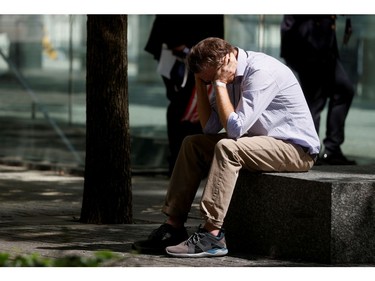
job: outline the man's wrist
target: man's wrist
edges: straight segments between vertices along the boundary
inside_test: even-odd
[[[219,87],[225,87],[226,89],[226,83],[223,82],[219,80],[215,80],[214,82],[213,80],[213,85]]]

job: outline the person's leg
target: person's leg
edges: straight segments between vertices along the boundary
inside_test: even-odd
[[[167,96],[170,102],[167,108],[167,112],[166,116],[167,120],[167,130],[169,149],[170,154],[168,160],[169,168],[169,177],[172,173],[183,140],[186,136],[194,134],[202,134],[202,129],[200,123],[198,122],[193,123],[188,121],[183,121],[181,120],[191,98],[195,84],[194,75],[189,75],[187,82],[184,88],[180,88],[176,89],[174,81],[168,79],[164,77],[163,78],[167,91]]]
[[[172,103],[167,111],[168,125],[168,133],[169,149],[170,153],[168,161],[169,167],[168,166],[169,171],[168,172],[169,176],[171,176],[184,138],[189,135],[202,134],[202,130],[201,126],[199,122],[194,123],[187,121],[181,121],[177,119],[178,115],[172,112],[171,109]],[[180,111],[182,109],[177,109]]]
[[[326,130],[326,136],[323,141],[325,152],[331,155],[342,155],[341,146],[343,144],[345,136],[345,123],[354,95],[354,89],[350,80],[341,63],[338,61],[333,67],[332,72],[335,76],[329,81],[328,90],[330,93],[328,108]]]
[[[201,135],[192,135],[185,138],[181,147],[170,181],[164,204],[162,210],[168,217],[167,222],[173,225],[180,225],[185,223],[193,201],[200,184],[201,180],[207,176],[212,160],[216,143],[221,139],[225,138],[226,134],[210,135]]]
[[[188,238],[186,229],[184,225],[199,186],[201,181],[207,174],[212,160],[214,147],[217,141],[226,136],[224,135],[193,135],[185,138],[182,145],[174,170],[171,177],[169,186],[165,200],[165,204],[162,210],[167,216],[166,222],[152,232],[148,239],[134,242],[132,246],[135,250],[146,253],[154,253],[161,254],[165,253],[165,247],[172,245],[176,245]]]
[[[307,171],[313,166],[314,162],[313,157],[306,153],[302,147],[269,137],[244,137],[237,140],[227,139],[220,140],[215,146],[214,155],[207,182],[201,200],[201,208],[203,216],[206,221],[205,225],[196,232],[187,240],[175,246],[170,246],[166,248],[166,252],[172,256],[181,257],[191,257],[222,256],[228,253],[226,246],[225,237],[222,227],[231,199],[238,176],[239,170],[243,168],[253,171],[266,172],[298,172]]]
[[[280,140],[264,136],[257,137],[244,137],[237,140],[225,139],[218,142],[215,148],[215,152],[207,182],[202,196],[201,205],[201,209],[206,221],[206,227],[211,230],[216,228],[216,232],[222,227],[231,199],[234,188],[241,168],[256,172],[300,172],[307,171],[314,165],[314,159],[299,146]]]
[[[314,64],[306,64],[305,67],[299,69],[297,73],[299,78],[300,84],[302,89],[307,103],[310,110],[317,133],[320,134],[320,126],[321,114],[324,109],[328,99],[328,95],[323,89],[323,84],[325,79],[326,74],[325,70]]]

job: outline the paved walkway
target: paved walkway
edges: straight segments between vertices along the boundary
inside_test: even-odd
[[[83,178],[79,176],[64,175],[56,171],[47,171],[31,170],[21,167],[0,165],[0,252],[7,252],[14,256],[38,252],[41,256],[53,258],[67,255],[92,256],[96,250],[110,250],[119,254],[121,258],[105,265],[112,267],[321,267],[326,265],[309,263],[298,261],[276,260],[269,257],[248,255],[233,255],[217,258],[202,258],[198,259],[190,258],[172,258],[162,255],[147,255],[135,253],[131,248],[132,242],[145,237],[165,219],[160,212],[168,182],[167,178],[163,176],[134,176],[132,180],[134,224],[106,225],[84,224],[77,222],[80,214],[83,186]],[[189,232],[193,232],[200,222],[197,201],[196,201],[187,224]],[[348,265],[355,268],[359,265]],[[201,191],[200,187],[197,198]]]
[[[84,256],[91,256],[95,251],[104,250],[110,250],[121,255],[121,259],[108,266],[136,267],[185,267],[198,266],[202,267],[281,266],[289,266],[314,265],[306,263],[276,260],[265,257],[246,256],[242,257],[229,255],[221,258],[185,259],[170,258],[165,256],[136,254],[131,248],[132,241],[145,238],[156,226],[163,222],[164,218],[160,211],[169,179],[162,176],[135,176],[132,183],[133,191],[133,200],[134,224],[128,225],[105,225],[83,224],[76,221],[80,214],[83,186],[83,178],[79,176],[62,175],[55,171],[44,171],[30,170],[25,168],[0,165],[0,252],[8,252],[13,256],[36,252],[45,257],[58,257],[70,254]],[[195,227],[201,222],[198,216],[198,205],[194,203],[192,213],[187,225],[190,231],[194,231]]]

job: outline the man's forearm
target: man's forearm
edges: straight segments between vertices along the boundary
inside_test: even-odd
[[[234,110],[234,108],[229,98],[228,91],[226,87],[226,84],[219,81],[215,81],[213,84],[215,88],[216,95],[216,99],[219,117],[222,125],[226,130],[227,128],[227,124],[229,116]]]
[[[202,128],[206,128],[205,127],[211,114],[211,108],[210,104],[207,90],[207,86],[202,82],[202,80],[197,77],[195,77],[196,81],[197,99],[197,109],[199,118]]]

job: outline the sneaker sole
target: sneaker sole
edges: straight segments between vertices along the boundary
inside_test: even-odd
[[[227,255],[228,251],[226,248],[224,249],[213,249],[209,251],[205,252],[197,253],[174,253],[167,250],[169,249],[166,249],[167,254],[168,254],[174,257],[187,257],[191,258],[198,257],[196,258],[203,257],[218,257]]]

